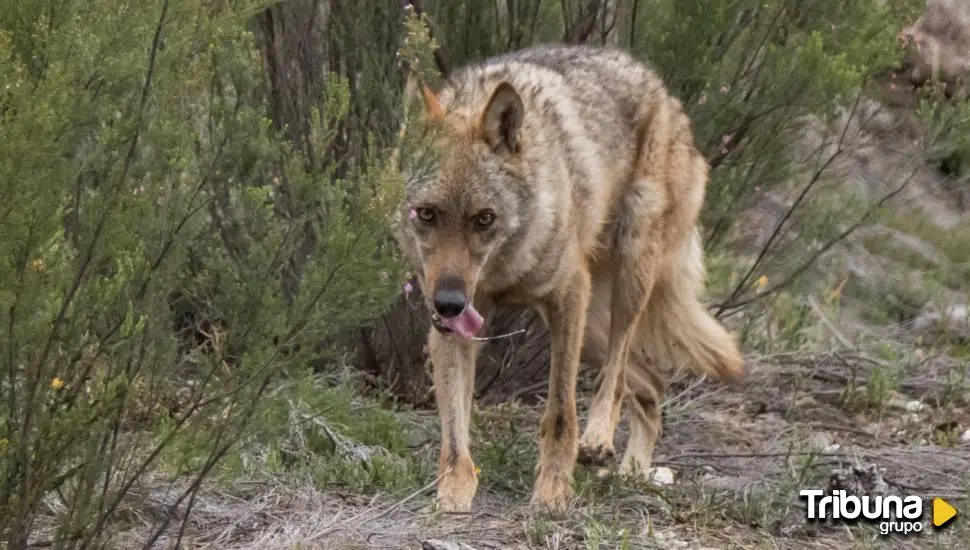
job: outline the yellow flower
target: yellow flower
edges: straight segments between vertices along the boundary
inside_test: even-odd
[[[763,275],[758,279],[757,284],[759,290],[763,290],[767,285],[768,284],[768,280],[767,276]]]
[[[477,466],[476,465],[474,472],[476,477],[478,477],[479,476],[481,472],[481,468]]]
[[[51,381],[50,384],[51,388],[55,390],[60,390],[64,385],[65,384],[63,380],[58,377],[54,377]]]
[[[43,258],[38,258],[31,261],[29,265],[34,270],[42,273],[45,269],[45,264]]]

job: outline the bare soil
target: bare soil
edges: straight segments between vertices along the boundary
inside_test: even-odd
[[[625,548],[964,548],[970,538],[970,524],[960,516],[939,532],[930,525],[930,498],[941,496],[960,510],[965,505],[970,458],[970,442],[959,439],[970,427],[965,387],[954,388],[951,377],[966,364],[943,355],[896,363],[857,352],[751,358],[749,379],[733,388],[689,379],[674,385],[665,404],[665,435],[655,454],[655,465],[671,468],[677,476],[672,486],[635,485],[611,475],[602,478],[580,467],[577,473],[577,504],[565,515],[551,516],[529,508],[529,468],[514,464],[482,463],[482,482],[472,515],[444,515],[433,511],[433,481],[406,494],[366,497],[335,489],[240,481],[229,489],[207,491],[198,502],[183,539],[184,548],[442,549]],[[838,487],[861,493],[924,496],[924,530],[922,534],[881,536],[875,525],[807,522],[799,489]],[[540,405],[481,405],[477,416],[492,420],[493,438],[477,431],[473,444],[480,448],[495,440],[533,456]],[[414,426],[415,451],[432,462],[437,448],[437,419],[433,411],[411,411],[408,425]],[[894,389],[880,393],[871,387],[890,372],[898,378]],[[515,426],[515,430],[495,431],[499,425]],[[165,495],[153,495],[156,504],[164,504]],[[617,450],[625,444],[622,424]]]

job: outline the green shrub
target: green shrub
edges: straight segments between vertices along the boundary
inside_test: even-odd
[[[331,164],[320,161],[350,109],[348,82],[332,77],[306,137],[319,161],[310,163],[303,148],[298,152],[266,116],[267,94],[259,45],[246,25],[259,3],[176,0],[143,4],[113,0],[4,3],[0,10],[0,384],[0,538],[19,548],[30,542],[67,548],[107,543],[120,510],[173,442],[194,441],[196,457],[180,468],[193,481],[172,505],[172,512],[186,512],[201,481],[246,433],[271,380],[319,355],[320,341],[377,314],[393,295],[402,276],[396,258],[387,247],[387,221],[399,189],[393,173],[373,158],[347,180],[335,179]],[[166,529],[174,513],[153,525],[156,535]]]

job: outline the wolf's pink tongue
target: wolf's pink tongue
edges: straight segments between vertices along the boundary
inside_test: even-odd
[[[461,314],[455,317],[447,318],[441,318],[442,325],[465,338],[471,338],[477,335],[484,323],[484,320],[480,313],[475,309],[473,305],[468,304]]]

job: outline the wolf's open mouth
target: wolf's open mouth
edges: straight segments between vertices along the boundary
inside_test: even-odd
[[[484,325],[484,319],[476,309],[469,303],[460,314],[454,317],[443,318],[435,312],[432,316],[432,325],[443,334],[454,332],[465,338],[474,338]]]

